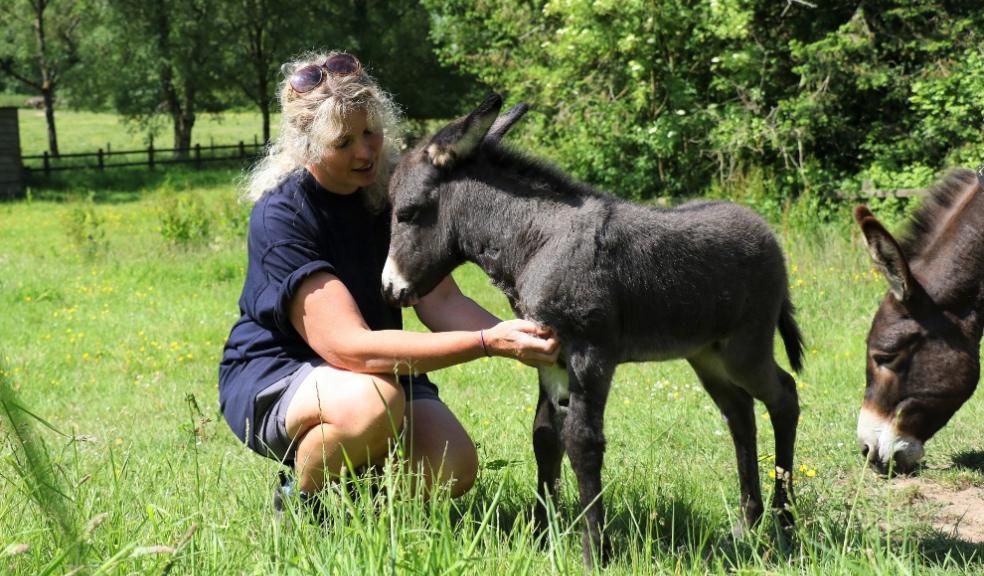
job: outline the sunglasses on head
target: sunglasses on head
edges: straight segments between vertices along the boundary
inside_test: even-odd
[[[353,55],[341,53],[329,57],[323,63],[307,65],[295,71],[291,76],[289,80],[290,87],[297,93],[302,94],[310,91],[321,85],[328,76],[347,76],[360,73],[362,69],[361,63]]]

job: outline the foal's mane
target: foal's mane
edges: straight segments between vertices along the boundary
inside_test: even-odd
[[[977,181],[976,172],[966,169],[953,169],[941,180],[928,189],[928,193],[922,204],[915,212],[910,220],[908,228],[901,243],[902,248],[907,257],[912,257],[920,253],[929,246],[938,233],[939,228],[946,225],[946,219],[968,186],[975,185]]]
[[[503,170],[511,172],[530,183],[538,184],[530,189],[555,196],[564,195],[575,195],[579,197],[594,197],[611,198],[612,196],[585,183],[576,180],[566,174],[548,161],[520,152],[509,146],[497,143],[486,143],[482,148],[485,157],[490,163]]]

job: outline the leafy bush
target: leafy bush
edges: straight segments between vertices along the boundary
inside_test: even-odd
[[[103,219],[97,212],[91,196],[84,201],[77,202],[62,216],[62,225],[65,233],[71,245],[85,258],[91,260],[106,252],[108,245]]]
[[[205,245],[211,240],[211,226],[212,216],[198,193],[194,192],[185,192],[179,193],[169,190],[163,193],[159,208],[159,215],[160,233],[167,244],[172,247],[183,249],[188,249]]]
[[[768,184],[766,192],[778,206],[804,193],[820,196],[812,202],[820,207],[839,192],[857,192],[864,181],[895,173],[909,188],[930,184],[923,178],[954,163],[976,164],[984,139],[978,129],[984,120],[984,53],[980,52],[984,15],[976,2],[882,0],[862,3],[834,0],[818,8],[806,3],[759,0],[718,0],[684,4],[673,0],[510,0],[476,3],[464,0],[424,0],[435,16],[432,34],[442,58],[464,69],[513,100],[529,100],[535,112],[520,133],[530,145],[576,175],[625,197],[644,198],[656,195],[698,195],[708,188],[746,179],[744,173],[754,170]]]

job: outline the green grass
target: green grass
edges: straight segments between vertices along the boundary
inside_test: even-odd
[[[245,261],[242,210],[234,205],[233,172],[173,172],[160,176],[122,175],[33,189],[31,201],[0,204],[0,397],[16,425],[3,417],[4,441],[0,446],[0,569],[7,574],[119,573],[546,574],[581,574],[575,482],[565,464],[562,504],[546,543],[537,544],[528,520],[536,473],[529,436],[536,393],[535,372],[513,362],[489,358],[434,373],[443,397],[477,441],[483,470],[474,490],[455,502],[442,495],[426,503],[393,488],[374,500],[329,493],[333,527],[327,531],[302,520],[278,523],[269,508],[278,465],[242,448],[222,420],[217,401],[216,368],[227,332],[236,318]],[[867,262],[862,246],[846,226],[827,226],[808,233],[785,232],[794,298],[808,343],[807,367],[798,378],[803,409],[797,447],[798,529],[791,543],[774,537],[770,520],[745,540],[730,537],[738,506],[737,475],[726,425],[683,362],[621,366],[618,370],[607,413],[606,502],[617,555],[607,572],[614,574],[720,573],[765,574],[938,574],[982,570],[979,550],[933,531],[927,524],[930,510],[862,468],[853,430],[863,388],[864,336],[884,287]],[[956,464],[981,445],[984,407],[971,401],[929,445],[925,479],[947,484],[983,484],[979,470]],[[206,243],[183,245],[161,235],[161,216],[174,210],[175,197],[195,197],[210,218]],[[506,301],[477,269],[468,266],[455,273],[465,292],[500,315],[508,316]],[[767,491],[772,428],[758,405],[763,488]],[[383,481],[397,485],[406,478],[388,471]],[[408,327],[422,329],[410,314]]]
[[[119,116],[113,113],[90,112],[56,109],[55,119],[60,151],[66,153],[96,152],[99,148],[117,150],[147,149],[149,135],[136,125],[128,124]],[[255,138],[262,142],[262,120],[259,112],[225,112],[220,114],[198,114],[193,131],[193,143],[199,143],[203,146],[237,144],[240,140],[251,144]],[[43,111],[21,108],[18,112],[22,155],[39,155],[48,149],[47,127]],[[155,138],[155,148],[173,148],[173,133],[169,122],[165,122]],[[271,129],[275,136],[279,116],[275,115],[271,120]]]

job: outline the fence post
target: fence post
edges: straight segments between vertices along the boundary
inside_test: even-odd
[[[153,137],[151,134],[148,147],[148,166],[150,170],[153,170],[155,166],[154,155]]]
[[[50,175],[50,169],[49,152],[44,150],[43,157],[43,170],[46,177]]]
[[[195,143],[195,163],[196,169],[201,169],[201,147],[200,143]]]
[[[98,169],[101,171],[104,169],[104,164],[103,149],[99,147],[97,154]]]
[[[239,158],[244,160],[245,156],[245,146],[244,141],[240,140],[239,143]]]

